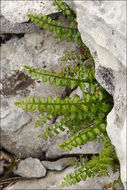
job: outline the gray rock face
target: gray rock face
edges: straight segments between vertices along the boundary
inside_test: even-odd
[[[107,132],[112,142],[116,149],[117,154],[120,162],[121,168],[121,177],[125,187],[127,182],[126,172],[127,174],[126,167],[126,156],[125,152],[126,144],[126,99],[126,90],[127,92],[126,85],[126,28],[126,2],[124,1],[89,1],[82,2],[82,1],[70,1],[68,2],[77,13],[78,27],[81,33],[83,41],[90,49],[95,61],[96,67],[96,77],[99,82],[109,93],[113,95],[114,99],[114,108],[108,116],[107,120],[108,118]]]
[[[24,23],[19,23],[11,24],[13,23],[9,21],[2,16],[0,18],[2,28],[1,26],[1,32],[2,34],[7,33],[5,34],[10,33],[16,34],[14,33],[18,34],[25,33],[29,33],[33,32],[40,31],[40,29],[36,24],[32,23],[26,23],[28,22]]]
[[[23,177],[28,178],[37,178],[44,177],[46,174],[46,170],[38,159],[34,158],[28,158],[19,162],[18,167],[14,172],[16,174]]]
[[[70,166],[69,159],[67,158],[63,158],[61,159],[60,159],[56,161],[42,161],[43,166],[47,169],[50,170],[60,171],[64,169],[69,166]]]
[[[57,12],[57,8],[52,6],[52,1],[47,1],[49,2],[43,1],[36,1],[38,0],[30,1],[21,1],[17,2],[16,0],[13,1],[1,1],[1,15],[2,15],[8,20],[14,24],[17,23],[21,23],[25,22],[29,20],[27,16],[30,13],[34,14],[35,13],[40,13],[40,12],[44,15],[46,15],[52,13]]]

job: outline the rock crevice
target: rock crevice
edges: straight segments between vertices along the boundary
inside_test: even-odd
[[[26,76],[23,72],[23,64],[35,67],[48,69],[52,71],[57,71],[59,67],[57,63],[60,57],[67,51],[73,50],[77,48],[76,44],[61,42],[58,40],[52,38],[52,34],[39,29],[35,24],[29,23],[29,20],[27,16],[28,13],[41,12],[45,15],[51,14],[57,12],[56,8],[52,6],[52,1],[36,1],[32,2],[28,1],[1,1],[2,11],[0,16],[2,27],[2,35],[10,33],[8,37],[1,36],[2,43],[1,46],[1,74],[2,74],[0,83],[2,108],[1,119],[1,146],[10,152],[15,154],[20,151],[21,158],[27,158],[32,157],[33,165],[36,158],[54,160],[63,156],[84,154],[99,153],[103,145],[89,143],[82,148],[84,149],[75,149],[69,153],[62,151],[62,152],[57,149],[57,145],[68,136],[64,133],[52,139],[53,140],[38,139],[37,136],[41,132],[41,128],[35,129],[34,126],[35,122],[32,118],[32,114],[19,110],[14,106],[14,102],[21,98],[28,96],[44,96],[45,98],[48,96],[58,96],[65,97],[66,93],[70,94],[70,90],[64,89],[52,89],[50,85],[46,84],[41,84]],[[122,181],[125,187],[127,182],[126,169],[126,96],[126,43],[126,33],[125,29],[126,17],[126,2],[122,1],[75,1],[67,1],[71,8],[77,13],[78,27],[82,37],[83,42],[89,47],[95,61],[96,73],[96,77],[99,83],[113,96],[114,102],[114,106],[107,118],[108,123],[107,128],[107,132],[115,148],[120,162]],[[47,187],[46,183],[50,181],[49,188],[57,187],[61,179],[68,169],[60,174],[54,173],[50,173],[45,180],[36,181],[27,181],[18,183],[8,189],[21,189],[25,187],[29,189]],[[85,185],[86,189],[95,187],[98,188],[102,188],[106,179],[96,179],[92,181],[92,182],[88,180]],[[34,171],[39,178],[45,175],[45,170],[43,167],[43,175],[42,170]],[[84,184],[80,184],[73,188],[80,188],[84,187]],[[37,166],[41,169],[40,162],[36,160]],[[28,176],[32,174],[28,167]],[[46,163],[48,167],[52,163]],[[29,162],[25,165],[29,166]],[[13,35],[14,33],[20,36]],[[56,166],[50,166],[53,168]]]

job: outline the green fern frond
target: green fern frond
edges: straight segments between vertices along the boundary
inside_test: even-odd
[[[86,180],[88,173],[86,176],[85,172],[86,174],[85,170],[86,171],[85,169],[81,167],[81,168],[75,170],[73,174],[72,172],[66,175],[66,177],[64,177],[64,181],[62,182],[61,187],[72,185],[80,182],[81,180],[86,181]],[[91,172],[90,171],[89,176],[91,176]]]
[[[62,61],[67,61],[65,62],[70,61],[74,61],[79,65],[83,65],[83,61],[88,60],[91,55],[89,53],[89,56],[86,55],[86,53],[85,49],[82,48],[80,51],[80,48],[78,52],[73,51],[69,51],[66,53],[64,53],[66,54],[59,59]],[[89,66],[90,68],[90,65]]]
[[[76,16],[75,14],[66,3],[61,0],[55,0],[52,4],[53,6],[57,6],[57,10],[61,12],[63,12],[61,13],[65,16],[67,16],[67,18],[74,20]]]
[[[53,123],[48,124],[45,128],[46,129],[42,129],[42,133],[37,136],[40,137],[44,137],[48,138],[48,137],[52,138],[54,135],[58,135],[60,130],[60,132],[63,132],[65,131],[64,121],[63,118],[62,118],[59,123],[56,121]],[[41,126],[41,124],[44,128],[44,123],[48,122],[47,121],[46,119],[45,121],[45,117],[42,117],[42,119],[41,117],[39,121],[38,119],[35,125],[35,126],[38,125],[36,126]],[[48,117],[51,119],[49,116]]]
[[[24,66],[24,69],[28,72],[26,73],[31,75],[30,76],[36,80],[40,80],[38,79],[42,78],[42,82],[46,82],[49,81],[49,83],[55,87],[64,86],[68,86],[72,89],[79,85],[81,89],[83,89],[85,88],[85,84],[83,83],[90,83],[92,84],[97,83],[96,79],[94,77],[94,72],[90,71],[90,69],[86,69],[85,67],[74,67],[72,73],[72,69],[69,68],[68,67],[68,71],[71,70],[71,75],[73,75],[74,76],[69,77],[70,73],[69,72],[66,72],[67,71],[67,69],[64,70],[63,68],[58,74],[56,73],[50,73],[49,71],[41,69],[40,72],[38,68],[36,69],[35,69],[32,67],[28,66]],[[65,71],[66,73],[66,74],[65,75]]]
[[[50,33],[51,32],[55,31],[55,33],[56,33],[54,37],[55,38],[60,38],[61,41],[66,40],[68,42],[72,41],[73,43],[76,39],[77,41],[77,42],[81,43],[81,36],[77,28],[74,27],[74,25],[72,25],[72,22],[70,26],[62,26],[62,25],[61,21],[56,21],[51,18],[52,17],[46,16],[42,16],[41,12],[38,16],[36,13],[34,15],[30,14],[28,16],[29,19],[33,22],[37,24],[38,24],[39,27],[44,29],[48,29]]]
[[[61,149],[68,150],[72,150],[72,147],[75,147],[80,146],[87,143],[87,142],[96,140],[97,136],[99,135],[99,136],[105,133],[106,131],[106,123],[102,122],[102,121],[99,122],[101,122],[98,126],[90,128],[90,127],[87,128],[78,134],[75,135],[70,137],[68,140],[66,140],[63,142],[59,144],[59,148]]]
[[[76,16],[66,3],[61,0],[55,0],[53,4],[65,17],[69,19],[70,23],[68,26],[63,26],[61,22],[54,20],[48,16],[42,16],[41,12],[38,16],[36,13],[34,15],[30,14],[28,16],[31,21],[38,24],[41,28],[50,30],[48,32],[55,32],[55,38],[59,38],[61,40],[72,41],[72,42],[76,41],[80,46],[76,52],[67,52],[60,60],[64,62],[64,66],[55,73],[42,69],[35,68],[28,66],[24,66],[24,68],[29,75],[36,80],[42,79],[42,82],[48,82],[55,87],[60,87],[67,86],[74,90],[74,88],[79,86],[82,92],[82,96],[80,97],[75,94],[73,98],[69,97],[62,98],[57,96],[54,100],[50,95],[46,99],[43,97],[31,97],[28,99],[24,98],[19,101],[15,102],[15,105],[22,108],[24,110],[32,112],[39,112],[40,114],[36,122],[35,127],[42,127],[42,133],[37,136],[40,137],[52,138],[53,136],[65,131],[67,129],[70,138],[59,144],[60,149],[68,150],[72,150],[73,147],[81,146],[86,143],[90,141],[99,141],[103,143],[104,147],[99,155],[95,155],[88,159],[84,158],[80,158],[75,166],[76,167],[74,172],[67,175],[61,185],[62,187],[78,183],[82,180],[85,181],[87,177],[104,176],[109,176],[108,169],[111,167],[114,173],[119,169],[119,164],[117,156],[114,147],[107,136],[106,129],[106,123],[107,125],[106,116],[111,110],[113,106],[113,99],[100,85],[97,81],[95,75],[95,67],[93,58],[90,53],[89,49],[83,43],[81,39],[81,35],[77,28],[77,23]]]
[[[114,166],[114,162],[115,158],[111,156],[113,155],[111,154],[115,154],[115,149],[113,145],[111,143],[108,137],[106,136],[101,138],[104,139],[109,142],[107,143],[109,144],[105,143],[107,144],[104,143],[104,147],[98,156],[91,156],[93,157],[89,160],[86,160],[85,158],[86,163],[81,166],[81,164],[80,163],[80,168],[76,168],[72,174],[72,172],[65,177],[64,176],[64,181],[62,182],[61,187],[62,187],[78,183],[82,180],[85,181],[87,177],[92,177],[99,176],[97,177],[105,176],[109,176],[109,172],[108,169],[113,167]],[[119,169],[119,164],[117,163],[118,171]]]
[[[70,9],[67,4],[60,0],[61,1],[57,1],[53,2],[54,7],[55,6],[58,6],[58,10],[62,12],[64,16],[66,16],[71,19],[71,22],[69,26],[62,26],[62,25],[61,21],[56,21],[51,18],[52,17],[46,16],[42,16],[42,13],[39,14],[35,13],[34,15],[30,14],[28,14],[28,17],[32,22],[37,23],[40,28],[47,29],[51,32],[55,31],[56,35],[55,34],[54,38],[60,38],[61,41],[66,40],[68,42],[72,41],[73,43],[76,40],[79,45],[83,45],[81,38],[81,35],[77,28],[77,20],[76,20],[74,12],[70,10]]]

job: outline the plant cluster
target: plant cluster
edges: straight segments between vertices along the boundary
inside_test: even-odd
[[[100,85],[95,78],[95,74],[94,61],[90,53],[88,48],[84,45],[81,39],[81,35],[76,26],[77,25],[76,16],[72,10],[70,10],[69,6],[61,0],[55,0],[53,3],[64,16],[70,20],[70,26],[63,26],[61,22],[53,20],[50,16],[44,16],[40,13],[39,15],[35,14],[34,15],[30,14],[28,16],[32,22],[37,23],[42,29],[47,29],[51,32],[55,31],[55,38],[59,38],[61,40],[66,40],[67,42],[76,40],[80,47],[80,51],[78,52],[73,51],[66,54],[61,59],[61,61],[67,63],[65,67],[56,72],[52,72],[42,69],[35,68],[28,66],[23,66],[27,73],[29,75],[36,80],[42,80],[42,82],[48,82],[54,87],[59,87],[68,86],[72,90],[76,88],[76,87],[80,87],[82,94],[82,98],[76,94],[72,98],[67,96],[66,98],[57,97],[54,99],[50,96],[46,99],[43,97],[31,97],[28,99],[24,98],[17,102],[15,102],[15,105],[22,108],[24,110],[29,111],[34,113],[39,111],[40,114],[36,123],[34,127],[43,126],[42,133],[38,135],[41,137],[52,138],[53,136],[65,131],[66,128],[70,134],[70,138],[59,144],[59,149],[70,150],[74,147],[80,146],[88,142],[97,140],[101,141],[104,145],[104,149],[97,155],[92,156],[90,160],[85,160],[85,165],[79,162],[79,165],[74,172],[67,175],[62,183],[62,187],[78,183],[82,180],[85,181],[87,177],[101,176],[105,176],[109,174],[108,170],[111,166],[114,171],[119,170],[119,163],[115,151],[114,147],[111,143],[107,135],[106,130],[106,124],[107,126],[106,117],[108,113],[109,113],[113,106],[113,101],[112,96],[107,93]],[[52,118],[55,118],[55,121],[48,124],[48,122],[52,120]],[[58,116],[60,119],[59,123],[57,120]]]
[[[67,174],[67,175],[64,179],[64,180],[61,185],[61,187],[62,187],[78,183],[79,182],[82,180],[85,181],[87,177],[92,177],[92,178],[96,176],[100,177],[103,176],[109,176],[108,170],[110,166],[115,173],[119,168],[118,160],[116,155],[115,150],[113,144],[112,146],[109,139],[107,136],[103,136],[101,140],[103,142],[104,146],[104,147],[98,156],[94,155],[89,161],[86,157],[85,159],[81,158],[78,164],[76,163],[76,168],[74,171],[74,172]],[[75,162],[73,163],[74,165],[75,163]],[[114,187],[113,185],[112,187]]]
[[[58,6],[58,11],[61,11],[64,16],[65,16],[71,21],[69,26],[63,26],[61,21],[56,21],[49,16],[42,16],[42,13],[38,14],[37,16],[36,12],[34,15],[30,14],[28,16],[31,21],[38,24],[38,26],[44,29],[48,29],[50,33],[51,32],[55,31],[55,35],[54,38],[60,38],[61,41],[66,40],[68,42],[72,41],[73,43],[76,40],[78,44],[81,44],[81,37],[80,33],[76,27],[77,23],[76,17],[72,10],[70,10],[69,6],[65,3],[62,1],[54,1],[53,4],[54,6]]]

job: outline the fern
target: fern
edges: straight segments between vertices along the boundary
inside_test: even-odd
[[[73,158],[69,158],[68,160],[71,166],[74,166],[74,169],[76,169],[80,167],[85,167],[85,163],[88,161],[88,157],[85,155],[79,155],[79,157]]]
[[[58,10],[61,11],[64,16],[66,16],[71,19],[71,22],[69,26],[63,26],[61,22],[60,21],[56,21],[49,16],[42,16],[42,13],[39,14],[35,13],[34,15],[30,14],[29,13],[28,17],[32,22],[37,23],[40,28],[47,29],[51,32],[55,31],[56,34],[55,34],[54,38],[60,38],[61,41],[66,40],[68,42],[72,41],[73,43],[76,40],[79,45],[83,45],[82,42],[80,33],[77,28],[76,25],[77,25],[77,21],[75,15],[73,11],[71,11],[67,4],[60,0],[61,1],[54,1],[53,5],[56,6],[58,6]]]
[[[66,15],[68,19],[74,20],[76,17],[75,13],[74,13],[66,3],[61,0],[55,0],[52,4],[53,6],[57,6],[57,10],[61,12],[62,12],[62,13],[65,17]]]
[[[56,99],[52,99],[52,97],[48,96],[47,100],[43,97],[38,98],[36,97],[30,97],[29,100],[28,100],[24,98],[14,104],[18,106],[18,107],[22,107],[23,110],[31,111],[34,112],[39,111],[43,113],[44,113],[48,114],[46,115],[43,114],[43,120],[46,120],[46,118],[55,117],[62,116],[61,124],[59,125],[56,124],[57,128],[61,128],[63,131],[63,125],[67,127],[70,131],[76,132],[75,129],[79,130],[90,126],[95,126],[89,128],[90,132],[86,134],[88,135],[86,136],[90,136],[91,133],[97,134],[101,133],[101,131],[105,130],[106,125],[104,123],[106,113],[110,111],[112,105],[102,102],[107,100],[107,96],[102,94],[101,92],[97,95],[83,92],[83,98],[81,98],[77,95],[74,96],[74,98],[67,97],[64,99],[57,97]],[[79,138],[81,139],[82,134],[87,133],[83,131],[83,132],[78,135],[78,140]],[[38,125],[43,124],[41,118],[40,123],[38,120]],[[51,130],[50,131],[54,129],[53,127],[49,129]],[[68,143],[67,146],[69,145],[69,141],[71,143],[68,139]],[[66,141],[65,143],[62,144],[66,144]],[[47,133],[46,136],[48,135]]]
[[[37,136],[40,137],[52,138],[53,136],[65,131],[67,129],[69,133],[69,137],[70,138],[59,144],[59,149],[70,150],[74,147],[80,146],[90,141],[100,141],[104,144],[104,148],[99,155],[95,155],[90,159],[85,158],[80,158],[80,162],[77,164],[74,172],[67,175],[61,185],[62,187],[78,183],[82,180],[85,181],[87,177],[104,176],[108,176],[109,174],[108,170],[111,166],[114,172],[119,170],[119,164],[118,159],[116,155],[114,147],[107,136],[106,129],[107,122],[106,119],[107,114],[109,113],[113,106],[113,99],[100,85],[97,81],[95,77],[95,73],[94,62],[93,58],[90,53],[89,49],[82,42],[80,33],[77,28],[77,24],[76,17],[75,13],[71,10],[67,4],[61,0],[55,0],[53,4],[64,16],[70,20],[70,26],[63,26],[61,22],[54,20],[48,16],[42,16],[42,14],[37,15],[36,12],[34,15],[30,14],[28,16],[31,21],[38,24],[42,29],[47,29],[51,32],[55,31],[55,38],[60,38],[61,40],[72,41],[74,42],[76,40],[80,47],[78,51],[67,52],[61,59],[62,64],[61,64],[62,68],[57,71],[53,73],[43,69],[35,68],[28,66],[24,66],[24,68],[28,75],[29,75],[36,80],[42,80],[42,82],[48,82],[54,87],[60,87],[67,86],[73,90],[79,86],[82,92],[82,96],[80,98],[76,93],[73,98],[69,97],[62,98],[60,97],[53,98],[49,95],[46,100],[44,97],[36,97],[24,98],[16,102],[15,101],[15,105],[24,110],[29,111],[34,113],[39,112],[40,113],[36,122],[35,127],[42,127],[43,125],[42,133]],[[62,65],[64,62],[64,68]],[[57,120],[58,117],[61,120]],[[113,186],[110,183],[109,186]],[[112,183],[115,184],[116,182]]]
[[[75,147],[79,146],[80,144],[80,146],[87,143],[87,142],[96,140],[98,134],[99,135],[105,134],[106,130],[106,123],[99,123],[101,124],[97,126],[99,127],[94,127],[92,128],[88,127],[88,128],[84,130],[80,133],[70,137],[71,138],[65,141],[60,144],[59,143],[59,148],[61,149],[68,150],[72,150],[72,146]]]
[[[42,82],[46,82],[49,81],[49,83],[55,87],[64,86],[68,85],[71,89],[75,88],[78,84],[79,85],[81,89],[85,89],[85,84],[83,83],[89,83],[94,84],[92,83],[97,83],[97,82],[93,75],[94,75],[94,72],[90,71],[90,69],[88,69],[81,67],[74,67],[73,69],[73,73],[71,70],[71,75],[73,76],[69,77],[70,74],[69,69],[68,67],[68,74],[67,72],[67,68],[61,72],[57,73],[50,73],[49,71],[41,69],[40,72],[38,68],[36,69],[35,69],[32,67],[28,66],[24,66],[25,70],[27,70],[27,74],[31,74],[29,75],[36,80],[40,80],[38,79],[42,78]],[[66,74],[65,72],[66,70]]]
[[[116,155],[114,146],[112,145],[108,137],[107,136],[102,138],[104,145],[104,147],[98,156],[92,156],[92,159],[88,161],[85,158],[86,163],[84,164],[82,164],[82,167],[76,168],[76,169],[72,174],[72,172],[65,177],[64,176],[64,181],[62,182],[61,187],[62,187],[74,184],[79,183],[81,180],[86,181],[87,177],[92,177],[99,176],[97,177],[105,176],[109,176],[109,171],[107,170],[111,167],[113,169],[114,169],[114,165],[116,170],[119,170],[119,165],[118,160]],[[81,162],[80,165],[81,166]],[[114,164],[115,162],[115,166]]]

